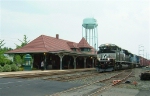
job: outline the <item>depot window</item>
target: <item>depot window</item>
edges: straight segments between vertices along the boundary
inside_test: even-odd
[[[74,51],[78,50],[76,48],[72,48],[73,52]]]
[[[81,52],[82,51],[88,52],[92,50],[89,48],[81,48]]]

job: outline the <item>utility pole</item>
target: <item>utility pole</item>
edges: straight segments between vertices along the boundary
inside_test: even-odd
[[[140,45],[139,46],[138,54],[139,53],[138,55],[140,56],[143,56],[144,58],[144,46]],[[142,51],[143,54],[141,54],[141,50]],[[141,49],[141,48],[142,48],[143,49]]]
[[[139,54],[138,55],[143,57],[142,62],[142,66],[144,62],[144,46],[142,45],[137,46],[139,47],[138,52]],[[142,50],[142,55],[141,53]],[[141,50],[141,48],[142,48],[142,49]]]

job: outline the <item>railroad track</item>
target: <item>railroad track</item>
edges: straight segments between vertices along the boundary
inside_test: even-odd
[[[91,77],[95,76],[99,76],[103,74],[110,73],[110,72],[101,73],[95,72],[94,71],[92,72],[81,74],[77,74],[68,76],[64,75],[56,77],[50,77],[42,79],[44,80],[52,80],[65,82],[72,81],[79,79],[84,79],[88,77],[88,78]],[[115,72],[119,72],[121,70],[117,71],[113,71]],[[111,71],[111,73],[112,73],[112,72]]]
[[[107,90],[110,89],[111,87],[121,83],[121,82],[125,81],[132,74],[132,71],[128,70],[127,71],[112,77],[113,78],[106,79],[100,82],[102,82],[106,84],[108,84],[100,88],[99,88],[95,91],[89,94],[88,92],[87,96],[98,96],[99,95],[99,93],[103,92],[104,90]],[[113,82],[114,80],[115,82]],[[115,79],[115,80],[114,79]]]
[[[87,96],[93,96],[94,95],[95,96],[102,92],[103,91],[108,89],[111,88],[111,87],[116,85],[127,79],[131,74],[133,72],[130,70],[125,70],[117,74],[110,77],[106,78],[102,80],[98,80],[91,83],[86,84],[78,87],[74,87],[64,91],[60,92],[50,95],[47,96],[61,96],[61,94],[65,94],[65,93],[77,90],[83,88],[93,85],[97,83],[106,83],[106,85],[99,88],[91,93],[92,92],[85,94],[82,95]],[[119,79],[121,81],[114,84],[111,82],[115,79]]]
[[[53,80],[65,82],[72,81],[79,79],[83,79],[89,77],[87,78],[95,76],[99,76],[103,74],[110,73],[110,72],[101,73],[95,72],[93,72],[89,73],[91,72],[83,74],[78,74],[67,76],[65,75],[64,77],[64,75],[53,78],[53,77],[44,78],[43,80]],[[115,70],[115,72],[116,72],[116,71]]]

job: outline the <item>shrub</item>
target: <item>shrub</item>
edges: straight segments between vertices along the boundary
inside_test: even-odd
[[[5,59],[5,63],[11,65],[13,62],[11,60],[7,59]]]
[[[0,61],[0,66],[4,66],[5,64],[6,63],[1,63]]]
[[[11,71],[17,71],[18,69],[19,68],[15,65],[17,64],[11,64]]]
[[[32,70],[36,70],[38,69],[33,67]]]
[[[10,72],[11,70],[11,66],[7,64],[5,64],[3,68],[3,71],[6,72]]]
[[[3,68],[0,64],[0,72],[3,72]]]
[[[23,71],[25,69],[21,67],[20,68],[19,66],[18,71]]]

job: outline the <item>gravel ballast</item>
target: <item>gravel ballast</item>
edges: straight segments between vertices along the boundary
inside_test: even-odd
[[[143,68],[136,68],[131,70],[133,70],[133,73],[132,74],[127,80],[131,82],[132,83],[125,83],[125,82],[124,80],[121,84],[114,86],[112,86],[112,87],[108,89],[103,91],[104,92],[98,93],[98,95],[96,96],[150,96],[149,93],[150,95],[150,81],[144,81],[140,80],[139,74],[140,76],[141,72],[143,72],[149,69]],[[87,96],[102,86],[106,84],[104,83],[96,83],[98,84],[94,84],[90,86],[87,86],[87,87],[72,91],[64,93],[58,94],[61,96]],[[111,73],[109,74],[105,74],[107,75],[103,74],[99,76],[101,77],[98,76],[93,78],[91,77],[84,79],[72,81],[69,82],[71,83],[75,83],[86,84],[95,80],[100,79],[98,80],[102,79],[107,78],[110,76],[114,75],[116,73]],[[133,83],[133,81],[136,81],[137,83],[136,87]]]
[[[134,70],[133,68],[133,73],[131,77],[127,79],[127,80],[131,82],[132,83],[126,83],[124,82],[119,85],[116,86],[98,95],[101,96],[150,96],[150,81],[144,81],[140,80],[140,76],[139,75],[143,72],[150,69],[146,68],[135,68]],[[137,83],[136,87],[133,83],[133,81],[136,81]]]

